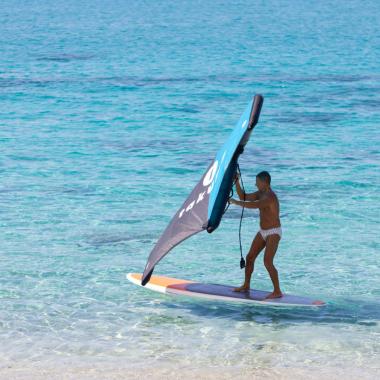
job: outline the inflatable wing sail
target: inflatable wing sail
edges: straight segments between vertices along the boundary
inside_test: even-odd
[[[142,285],[148,283],[155,266],[170,250],[181,242],[200,231],[205,230],[210,233],[214,231],[219,225],[233,184],[233,180],[237,169],[238,157],[242,153],[245,146],[255,125],[257,124],[264,98],[260,95],[256,95],[252,101],[250,101],[231,134],[228,139],[217,154],[214,160],[209,166],[199,182],[195,187],[189,196],[174,216],[151,252],[147,261],[142,278]]]

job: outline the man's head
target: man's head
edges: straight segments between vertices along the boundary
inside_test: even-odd
[[[271,177],[269,173],[266,171],[262,171],[256,175],[256,185],[259,191],[262,191],[268,189],[270,186],[271,181]]]

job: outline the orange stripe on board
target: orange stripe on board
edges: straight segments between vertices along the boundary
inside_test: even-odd
[[[193,281],[179,279],[162,276],[158,276],[152,275],[149,284],[165,287],[175,288],[178,289],[182,289],[184,288],[186,284],[193,283]],[[130,276],[139,281],[141,281],[142,276],[143,275],[138,273],[134,273]]]

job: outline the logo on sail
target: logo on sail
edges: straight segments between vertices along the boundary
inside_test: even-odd
[[[184,213],[189,211],[197,204],[203,200],[206,193],[206,191],[208,195],[211,191],[213,186],[213,182],[215,178],[218,171],[218,162],[216,159],[204,177],[202,183],[204,187],[207,187],[207,189],[198,193],[197,198],[192,200],[186,207],[181,210],[178,217],[180,218],[182,217]]]

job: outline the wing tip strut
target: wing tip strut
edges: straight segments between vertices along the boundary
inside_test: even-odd
[[[152,270],[145,275],[143,274],[141,282],[141,285],[144,286],[148,283],[152,275],[154,268]]]
[[[248,129],[253,129],[258,122],[261,110],[263,104],[264,98],[262,95],[258,94],[256,95],[255,95],[253,100],[253,104],[250,116],[249,125]]]

